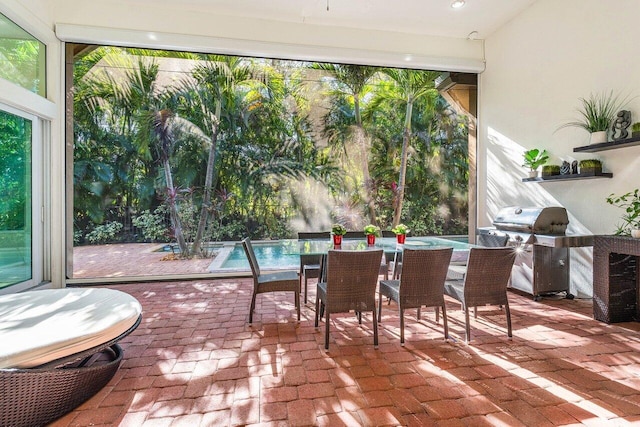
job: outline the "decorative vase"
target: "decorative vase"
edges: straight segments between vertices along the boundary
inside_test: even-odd
[[[534,178],[538,177],[538,171],[536,170],[530,170],[528,173],[528,177],[530,178]]]
[[[406,234],[398,234],[396,235],[397,239],[397,243],[400,244],[405,244]]]
[[[367,243],[370,247],[371,246],[375,244],[375,240],[376,236],[374,234],[370,234],[368,235],[367,236]]]
[[[339,246],[341,245],[343,236],[341,235],[333,235],[333,240],[334,246]]]
[[[599,131],[597,132],[592,132],[590,136],[590,144],[597,144],[607,142],[607,131]]]
[[[634,238],[640,238],[640,229],[635,229],[631,230],[631,236]]]

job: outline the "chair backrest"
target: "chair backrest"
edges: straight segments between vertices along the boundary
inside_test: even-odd
[[[490,304],[502,304],[506,299],[506,289],[515,259],[516,255],[515,249],[510,247],[505,247],[501,248],[471,248],[470,250],[464,282],[464,298],[468,306]]]
[[[249,237],[247,237],[241,241],[246,255],[250,265],[254,279],[254,283],[260,274],[260,269]]]
[[[508,235],[504,234],[503,235],[485,234],[480,234],[477,238],[477,243],[479,246],[490,247],[502,247],[506,246],[508,239]]]
[[[327,308],[330,312],[367,311],[375,310],[375,294],[382,255],[382,250],[349,251],[345,250],[330,250],[328,254],[327,267]]]
[[[327,231],[323,231],[325,232],[298,232],[298,239],[324,239],[329,240],[331,237],[331,232]]]
[[[364,232],[365,231],[347,231],[345,235],[342,237],[345,239],[362,239],[364,240],[366,238]]]
[[[328,231],[324,232],[298,232],[298,239],[313,240],[326,240],[328,241],[331,237],[331,232]],[[300,255],[300,273],[302,274],[305,265],[313,265],[320,264],[321,260],[321,255]]]
[[[452,253],[454,248],[422,249],[411,249],[405,248],[403,252],[402,271],[399,293],[400,302],[406,307],[419,307],[423,305],[441,305],[444,301],[444,286]]]
[[[382,230],[381,233],[382,237],[396,237],[396,233],[390,230]],[[406,235],[409,236],[411,232],[407,232]]]

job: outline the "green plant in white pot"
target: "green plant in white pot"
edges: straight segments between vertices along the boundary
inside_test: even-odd
[[[549,158],[548,154],[545,149],[541,151],[538,149],[531,149],[524,152],[523,157],[523,167],[529,167],[529,177],[533,178],[537,177],[538,172],[538,168],[543,165],[547,162]]]
[[[640,238],[640,189],[635,189],[635,190],[619,196],[612,194],[606,199],[607,203],[620,208],[624,209],[625,213],[621,217],[622,224],[618,225],[615,235],[630,235],[635,238]]]
[[[577,127],[585,129],[591,134],[590,141],[591,144],[607,142],[607,132],[616,116],[617,112],[628,103],[629,99],[626,97],[621,99],[619,95],[615,95],[612,90],[608,93],[591,94],[588,99],[580,98],[582,104],[578,111],[580,119],[563,124],[559,129],[567,127]]]

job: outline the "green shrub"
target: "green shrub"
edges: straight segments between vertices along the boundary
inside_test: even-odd
[[[166,216],[166,206],[160,206],[152,213],[148,210],[143,211],[141,214],[133,218],[132,222],[134,226],[140,229],[145,239],[152,242],[168,242],[170,231],[167,227],[165,220]]]
[[[102,244],[115,241],[117,234],[123,229],[123,224],[118,222],[108,222],[108,223],[101,225],[96,226],[93,230],[86,235],[86,239],[93,244]]]

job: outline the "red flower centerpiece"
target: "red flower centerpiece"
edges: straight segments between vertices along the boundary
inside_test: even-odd
[[[339,247],[341,245],[344,234],[346,234],[347,230],[346,229],[343,225],[339,224],[334,224],[332,227],[333,242],[335,246]]]
[[[406,225],[402,224],[398,224],[397,226],[392,229],[392,230],[396,235],[398,244],[405,244],[406,234],[410,231]]]
[[[380,228],[372,224],[370,224],[364,227],[364,234],[366,235],[367,239],[367,243],[370,247],[371,246],[375,245],[375,238],[380,235]]]

